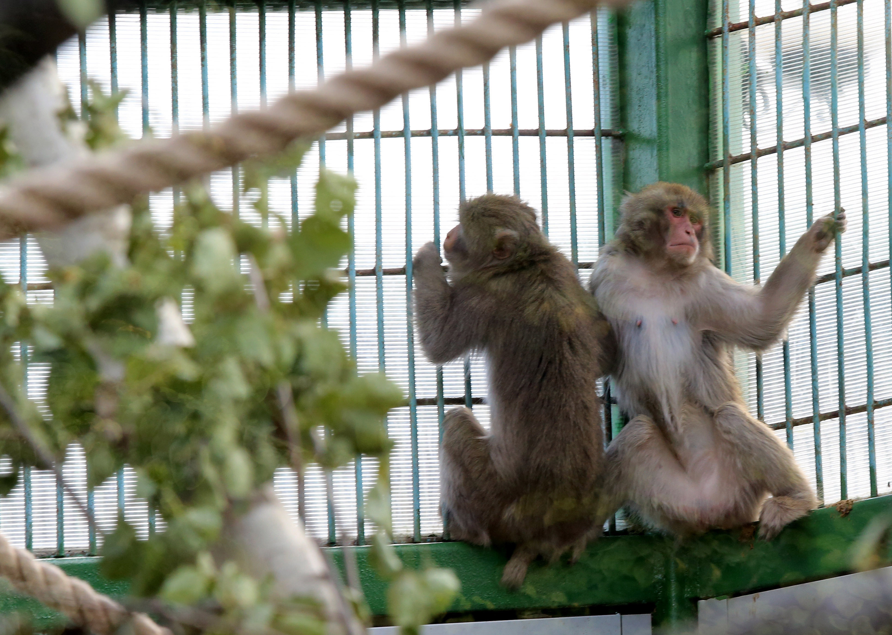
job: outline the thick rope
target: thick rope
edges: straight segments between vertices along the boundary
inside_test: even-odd
[[[492,59],[502,48],[531,41],[552,25],[577,18],[600,4],[622,5],[628,0],[502,0],[485,5],[480,15],[470,23],[437,33],[423,43],[394,51],[366,68],[337,75],[314,89],[290,93],[265,110],[241,113],[204,132],[187,133],[168,140],[141,141],[122,149],[32,171],[16,179],[0,191],[0,240],[27,232],[56,228],[86,213],[129,203],[139,194],[158,191],[190,179],[230,166],[247,159],[277,154],[298,138],[314,138],[356,113],[380,108],[401,94],[439,82],[459,69],[477,66]]]
[[[0,533],[0,575],[8,580],[17,591],[36,599],[45,605],[62,613],[74,623],[99,635],[113,635],[119,627],[127,623],[133,628],[133,635],[171,635],[170,631],[157,625],[144,614],[132,613],[108,597],[97,592],[87,583],[79,579],[68,577],[59,567],[35,558],[30,552],[14,548],[4,535]]]

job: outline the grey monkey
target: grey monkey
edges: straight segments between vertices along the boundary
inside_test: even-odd
[[[712,249],[706,224],[709,210],[705,199],[686,186],[658,182],[625,199],[621,208],[621,223],[613,241],[605,247],[591,277],[591,290],[616,333],[619,353],[610,384],[621,408],[631,419],[607,450],[602,514],[595,522],[601,522],[622,505],[646,525],[677,534],[696,534],[712,528],[730,528],[760,519],[760,536],[768,540],[816,506],[816,498],[790,450],[765,425],[748,414],[732,365],[731,350],[735,346],[764,351],[781,337],[812,282],[823,253],[847,224],[844,211],[818,219],[800,238],[761,289],[738,284],[711,263]]]
[[[421,345],[430,362],[442,364],[473,350],[484,352],[488,364],[491,429],[488,434],[468,408],[454,408],[445,415],[441,460],[442,501],[450,516],[450,527],[453,537],[476,544],[509,543],[516,546],[501,578],[504,585],[516,588],[522,583],[529,563],[539,555],[553,560],[572,547],[577,556],[593,532],[604,452],[599,399],[596,393],[596,379],[607,371],[615,349],[611,328],[579,281],[574,266],[547,240],[537,225],[535,212],[515,197],[489,194],[467,202],[460,209],[460,224],[448,233],[443,246],[449,266],[448,280],[433,242],[422,247],[414,257],[415,314]]]

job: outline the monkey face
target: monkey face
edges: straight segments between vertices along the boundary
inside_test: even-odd
[[[621,208],[622,220],[615,237],[633,252],[675,268],[687,268],[700,259],[712,260],[712,250],[706,225],[709,209],[706,200],[697,193],[684,185],[658,182],[625,199]]]
[[[678,264],[687,265],[693,263],[699,254],[700,246],[699,238],[702,233],[703,226],[702,220],[697,213],[688,211],[683,205],[669,204],[662,211],[668,222],[667,229],[664,236],[665,249],[667,257]]]
[[[460,224],[448,232],[443,244],[444,253],[447,261],[453,264],[467,258],[468,252],[467,244],[464,235],[462,225]]]

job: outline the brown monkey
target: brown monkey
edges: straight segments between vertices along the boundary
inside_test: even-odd
[[[491,429],[488,435],[468,408],[457,408],[446,413],[441,454],[441,490],[453,537],[477,544],[508,543],[517,545],[502,577],[503,584],[515,588],[522,583],[529,563],[539,555],[554,560],[569,548],[582,549],[593,528],[604,450],[596,379],[605,373],[615,345],[610,328],[598,311],[594,300],[579,283],[574,266],[546,239],[536,223],[535,212],[515,197],[489,194],[467,202],[460,208],[460,224],[448,233],[443,245],[449,268],[448,281],[434,243],[421,247],[414,259],[416,321],[421,344],[431,363],[446,363],[471,350],[483,351],[487,359],[490,391]]]
[[[603,251],[591,277],[591,289],[615,333],[620,351],[610,384],[621,408],[631,419],[607,450],[604,489],[612,499],[603,511],[605,517],[623,505],[640,520],[656,528],[679,534],[699,533],[710,528],[728,528],[761,519],[760,536],[768,539],[816,506],[815,497],[789,449],[765,425],[748,414],[732,366],[730,351],[734,345],[763,351],[780,338],[814,278],[822,254],[846,225],[845,213],[825,216],[812,225],[783,259],[762,289],[741,286],[713,265],[707,226],[708,206],[703,197],[683,185],[658,182],[625,199],[621,207],[622,221],[614,239]]]

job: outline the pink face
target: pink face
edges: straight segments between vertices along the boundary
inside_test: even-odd
[[[467,249],[464,238],[461,223],[449,231],[443,243],[444,254],[447,260],[451,262],[462,259],[466,255]]]
[[[692,262],[699,253],[699,244],[698,235],[702,228],[702,223],[696,215],[692,215],[683,208],[674,205],[666,207],[664,211],[669,222],[669,228],[666,240],[666,251],[670,257],[686,262]]]

